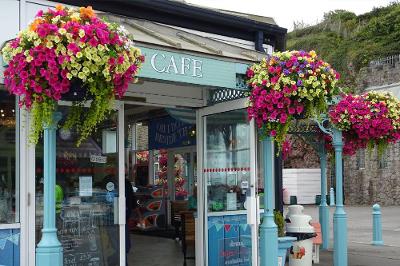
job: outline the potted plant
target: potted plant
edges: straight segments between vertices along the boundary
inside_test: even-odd
[[[103,121],[112,109],[115,98],[122,98],[127,90],[129,83],[133,81],[144,59],[139,50],[134,45],[131,37],[123,27],[117,24],[107,22],[97,17],[90,6],[77,9],[57,5],[55,9],[50,9],[45,12],[39,11],[34,20],[27,29],[20,32],[17,38],[7,43],[2,50],[2,56],[8,66],[4,73],[5,85],[11,93],[20,97],[19,105],[30,111],[33,118],[30,139],[33,143],[37,142],[43,130],[43,126],[51,123],[59,101],[63,100],[72,101],[72,108],[63,127],[70,128],[75,128],[79,134],[78,145],[89,136],[99,123]]]
[[[328,110],[328,103],[339,91],[336,85],[339,75],[329,64],[321,60],[314,51],[307,52],[303,51],[274,52],[271,57],[265,58],[259,63],[253,65],[247,71],[248,83],[251,89],[248,107],[248,113],[249,119],[255,119],[256,125],[258,126],[261,137],[272,136],[281,148],[289,128],[289,124],[293,119],[301,117],[316,117]]]
[[[278,257],[282,257],[282,265],[284,265],[286,258],[287,250],[292,246],[292,242],[296,240],[296,238],[294,237],[286,236],[285,233],[285,223],[284,218],[281,212],[279,211],[274,211],[274,221],[278,228]]]
[[[292,237],[288,236],[285,235],[285,221],[283,215],[280,211],[275,210],[274,213],[274,221],[277,226],[278,230],[278,258],[282,258],[282,265],[286,264],[285,263],[287,251],[292,245],[293,241],[296,241],[297,239],[296,237]],[[263,217],[261,215],[261,220],[260,225],[263,221]]]
[[[339,102],[331,108],[329,115],[331,123],[337,128],[343,131],[344,144],[343,153],[346,155],[354,155],[358,149],[369,148],[370,151],[376,146],[378,151],[378,156],[381,156],[388,144],[397,142],[400,138],[400,101],[389,92],[382,92],[370,91],[361,95],[354,95],[348,94],[343,96]]]

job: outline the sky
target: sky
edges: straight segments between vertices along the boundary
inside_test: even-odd
[[[186,2],[198,5],[221,9],[270,17],[274,18],[277,24],[282,27],[287,28],[289,31],[293,29],[293,22],[303,22],[307,24],[316,24],[317,22],[322,20],[324,13],[334,10],[342,9],[354,12],[358,15],[370,11],[375,7],[379,7],[387,5],[396,0],[280,0],[224,0],[185,0]]]

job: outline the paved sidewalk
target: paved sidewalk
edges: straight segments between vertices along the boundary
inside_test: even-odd
[[[348,250],[349,266],[400,266],[400,206],[382,207],[382,229],[384,245],[379,247],[371,245],[372,237],[372,207],[350,207],[346,206],[345,210],[348,216]],[[330,220],[331,234],[330,249],[327,251],[321,251],[320,265],[325,266],[333,265],[333,236],[332,221],[335,208],[330,206]],[[318,208],[314,206],[306,206],[305,213],[311,215],[314,220],[318,220]]]

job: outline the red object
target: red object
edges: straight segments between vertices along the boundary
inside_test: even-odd
[[[228,232],[230,231],[231,227],[231,225],[229,224],[225,224],[224,227],[225,231]]]
[[[311,222],[311,224],[314,228],[315,232],[317,235],[317,236],[313,238],[313,243],[319,245],[323,244],[322,243],[322,237],[321,226],[319,222]]]

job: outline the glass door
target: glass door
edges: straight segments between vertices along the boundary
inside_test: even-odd
[[[244,266],[257,265],[257,212],[255,186],[256,157],[255,132],[254,124],[247,121],[246,98],[234,101],[228,102],[205,108],[198,112],[198,122],[200,123],[198,153],[201,157],[198,162],[199,168],[199,185],[200,191],[198,195],[201,203],[198,219],[205,225],[202,229],[202,235],[197,237],[203,237],[203,256],[205,261],[197,261],[203,265],[236,265]]]
[[[58,238],[63,247],[63,255],[64,265],[71,265],[114,266],[125,265],[125,199],[123,142],[119,142],[123,137],[123,118],[123,106],[110,114],[109,118],[99,125],[94,133],[78,147],[76,146],[77,132],[58,128],[56,135],[56,224]],[[34,219],[30,218],[35,228],[35,246],[40,240],[43,221],[43,142],[42,141],[35,147],[34,174],[35,186],[33,203],[34,211]],[[62,124],[67,112],[70,107],[61,105],[58,110],[63,115]]]

